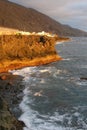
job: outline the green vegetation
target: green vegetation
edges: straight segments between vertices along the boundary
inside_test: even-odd
[[[0,35],[0,60],[6,59],[7,60],[11,60],[20,59],[20,60],[28,58],[28,59],[32,59],[38,57],[43,57],[49,55],[55,55],[56,53],[54,46],[55,46],[55,43],[57,39],[56,37],[41,36],[35,35],[26,35],[17,34],[13,35]]]

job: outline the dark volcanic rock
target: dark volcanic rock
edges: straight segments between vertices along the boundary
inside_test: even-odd
[[[17,75],[13,75],[10,73],[1,73],[0,76],[0,130],[22,130],[24,125],[24,123],[17,120],[19,119],[16,119],[20,116],[21,112],[19,108],[19,104],[23,95],[22,93],[23,87],[22,83],[21,85],[22,77]]]
[[[11,112],[10,112],[6,101],[4,101],[0,96],[0,130],[22,130],[24,125],[24,123],[20,121],[17,120]]]
[[[83,80],[87,80],[87,77],[82,77],[79,79]]]

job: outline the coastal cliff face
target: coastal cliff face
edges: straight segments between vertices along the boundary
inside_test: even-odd
[[[57,37],[49,37],[45,35],[44,36],[36,35],[23,35],[19,33],[16,34],[6,35],[0,35],[0,72],[5,72],[11,69],[15,69],[20,68],[26,66],[32,66],[36,65],[45,64],[53,61],[58,60],[59,56],[58,58],[54,45],[55,47],[55,42],[57,41]],[[22,80],[22,77],[17,76],[9,73],[0,73],[0,130],[22,130],[24,125],[23,122],[18,121],[17,119],[18,115],[17,113],[21,113],[16,111],[14,111],[12,107],[17,107],[18,103],[19,104],[22,97],[18,96],[19,93],[23,93],[20,91],[23,89],[23,85],[22,87],[19,82]],[[17,117],[15,116],[17,115]]]
[[[56,36],[39,35],[33,34],[35,35],[23,35],[20,33],[13,34],[15,33],[9,35],[7,34],[0,35],[0,130],[22,130],[24,126],[24,123],[17,120],[18,116],[20,116],[19,114],[21,113],[18,107],[18,106],[23,95],[22,96],[23,85],[21,85],[22,77],[15,75],[10,74],[12,73],[10,73],[5,72],[12,69],[16,69],[28,66],[33,66],[45,64],[49,63],[54,61],[61,60],[61,58],[56,52],[55,47],[55,43],[58,41],[64,40],[68,40],[68,38],[61,38],[55,35]],[[16,111],[12,108],[18,108],[17,111]]]
[[[23,35],[20,33],[16,33],[18,34],[6,35],[0,35],[0,62],[0,72],[7,71],[10,69],[15,69],[27,66],[33,66],[40,65],[48,63],[62,59],[61,58],[61,57],[57,55],[55,48],[55,44],[57,40],[63,40],[63,38],[59,38],[58,36],[54,36],[40,35]]]
[[[54,45],[56,44],[54,44],[56,40],[54,37],[41,36],[29,35],[31,36],[25,35],[18,34],[14,35],[4,35],[0,36],[0,60],[6,59],[11,60],[19,59],[22,60],[23,58],[27,58],[31,60],[32,59],[36,57],[43,57],[47,55],[52,55],[56,54],[56,52],[54,48]]]

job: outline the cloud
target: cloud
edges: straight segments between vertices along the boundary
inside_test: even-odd
[[[21,4],[29,8],[33,8],[45,14],[46,14],[51,17],[58,21],[62,22],[63,23],[68,24],[75,27],[78,27],[87,31],[87,22],[86,24],[87,18],[87,0],[74,0],[76,1],[70,0],[45,0],[41,1],[43,0],[8,0],[10,1]]]

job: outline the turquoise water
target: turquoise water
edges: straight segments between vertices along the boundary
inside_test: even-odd
[[[20,107],[23,113],[19,119],[20,120],[24,121],[24,122],[26,126],[23,130],[87,130],[87,38],[72,38],[72,41],[71,41],[56,45],[56,48],[58,52],[63,58],[63,60],[46,65],[37,67],[28,67],[20,70],[14,71],[12,72],[15,74],[20,74],[20,75],[24,76],[23,83],[25,85],[24,96],[22,101],[20,105]]]

